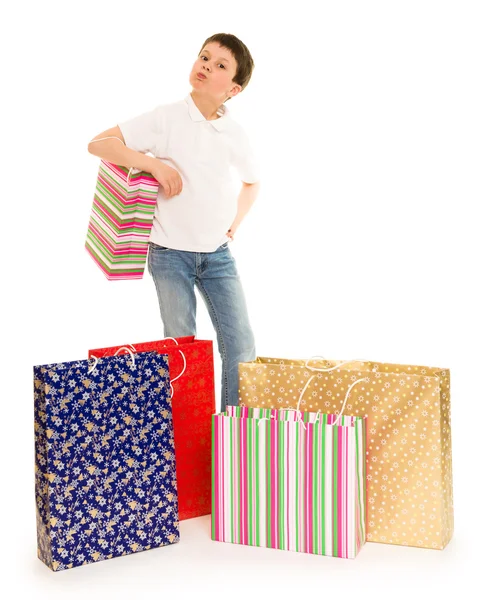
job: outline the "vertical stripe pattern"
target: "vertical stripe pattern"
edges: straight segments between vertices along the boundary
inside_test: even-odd
[[[365,418],[342,416],[337,424],[333,424],[338,416],[282,410],[228,406],[226,412],[212,416],[212,471],[213,475],[212,502],[212,540],[347,558],[354,558],[365,541]]]
[[[128,169],[101,160],[85,246],[90,255],[109,280],[130,279],[138,279],[142,278],[146,261],[149,239],[157,198],[159,184],[153,176],[145,172],[128,175]]]

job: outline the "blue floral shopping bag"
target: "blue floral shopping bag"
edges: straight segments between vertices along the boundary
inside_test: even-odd
[[[168,360],[166,355],[152,351],[134,355],[125,355],[38,366],[34,367],[35,450],[35,485],[37,520],[38,557],[54,571],[61,570],[174,543],[179,540],[178,506]]]

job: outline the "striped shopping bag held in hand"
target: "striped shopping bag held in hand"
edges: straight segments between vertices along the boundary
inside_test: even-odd
[[[101,159],[85,246],[91,257],[109,280],[139,279],[143,277],[147,256],[149,239],[159,187],[159,183],[151,174],[131,168],[129,169]],[[101,141],[107,139],[121,139],[110,136],[92,141]]]

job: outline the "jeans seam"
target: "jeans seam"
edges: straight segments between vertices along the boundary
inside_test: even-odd
[[[204,287],[201,281],[197,279],[198,286],[201,292],[204,296],[208,303],[210,309],[214,318],[215,324],[216,329],[219,334],[219,339],[221,343],[222,357],[225,366],[224,370],[225,406],[229,405],[228,404],[228,389],[227,364],[227,356],[226,349],[223,337],[222,331],[216,311],[207,291]]]
[[[154,281],[155,289],[156,287],[156,292],[158,297],[158,301],[161,318],[162,323],[163,321],[163,325],[164,327],[163,312],[163,304],[161,298],[162,294],[160,292],[158,284],[157,279],[154,275],[154,271],[155,270],[151,269],[151,275]]]
[[[146,263],[147,261],[147,268],[148,272],[152,277],[151,260],[151,250],[149,246],[147,258]]]

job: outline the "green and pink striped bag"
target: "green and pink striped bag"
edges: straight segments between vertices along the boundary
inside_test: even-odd
[[[228,406],[227,411],[212,416],[212,540],[354,559],[365,541],[365,418],[342,416],[293,411]]]
[[[143,275],[147,256],[149,239],[156,204],[159,185],[157,181],[151,174],[123,167],[101,160],[85,246],[90,255],[109,280],[141,279]]]

